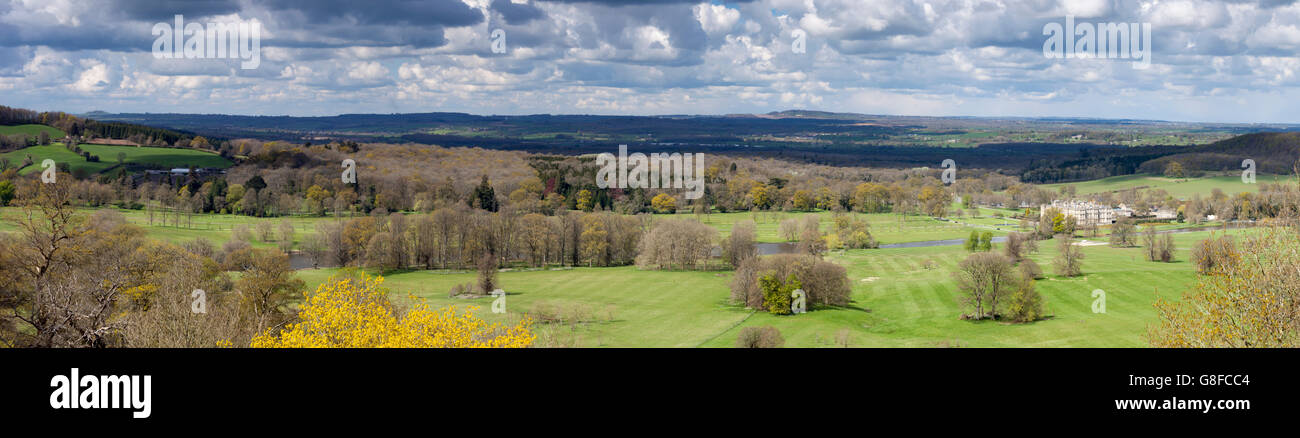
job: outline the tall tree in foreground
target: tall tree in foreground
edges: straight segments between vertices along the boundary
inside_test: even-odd
[[[1292,229],[1269,229],[1241,240],[1236,250],[1223,252],[1199,279],[1197,283],[1176,302],[1158,298],[1155,306],[1160,318],[1158,325],[1149,328],[1147,336],[1151,345],[1158,347],[1300,347],[1300,273],[1295,268],[1300,265],[1300,236]]]

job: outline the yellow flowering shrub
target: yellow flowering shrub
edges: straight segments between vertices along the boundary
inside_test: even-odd
[[[531,320],[525,319],[515,326],[490,324],[475,315],[476,306],[459,313],[454,306],[433,311],[421,300],[404,313],[396,309],[388,299],[387,291],[381,287],[384,278],[362,274],[357,277],[334,276],[319,286],[314,293],[306,295],[298,314],[299,321],[286,327],[278,336],[268,332],[255,336],[250,345],[255,348],[415,348],[441,347],[464,348],[479,347],[496,348],[527,347],[537,338],[531,329]]]

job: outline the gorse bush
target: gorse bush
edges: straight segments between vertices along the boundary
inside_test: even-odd
[[[289,325],[277,335],[267,331],[252,340],[252,347],[259,348],[287,347],[292,348],[325,347],[331,348],[382,347],[413,348],[442,347],[528,347],[536,338],[531,329],[531,320],[526,318],[517,325],[509,326],[488,323],[476,316],[472,307],[461,313],[454,306],[432,311],[422,300],[404,312],[388,300],[388,291],[382,288],[383,277],[357,276],[335,276],[322,283],[314,293],[307,295],[298,313],[298,322]]]
[[[1210,237],[1199,242],[1191,249],[1191,258],[1200,274],[1212,274],[1220,271],[1234,261],[1238,256],[1236,246],[1232,236]]]
[[[793,273],[788,276],[784,282],[780,280],[773,274],[769,274],[762,276],[759,280],[759,285],[762,290],[764,301],[764,306],[769,313],[780,315],[792,314],[792,295],[794,291],[802,288],[802,284]]]

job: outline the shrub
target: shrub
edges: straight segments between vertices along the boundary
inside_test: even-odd
[[[759,285],[763,292],[764,302],[764,306],[770,313],[780,315],[792,314],[792,295],[795,290],[802,289],[802,284],[793,273],[786,278],[785,282],[781,282],[778,278],[771,274],[766,275],[759,279]]]
[[[790,314],[791,297],[785,293],[785,288],[783,283],[773,274],[769,273],[761,277],[758,282],[763,294],[763,307],[770,313],[779,315]]]
[[[248,226],[243,224],[234,226],[232,229],[232,239],[245,242],[250,242],[252,239],[252,234]]]
[[[778,329],[772,326],[764,326],[762,327],[746,327],[742,329],[738,337],[736,346],[739,348],[780,348],[784,346],[784,340]]]
[[[1209,274],[1223,271],[1224,267],[1233,262],[1238,256],[1235,243],[1231,236],[1223,236],[1207,238],[1197,243],[1191,250],[1191,258],[1200,274]]]
[[[1020,262],[1019,269],[1022,276],[1032,279],[1038,279],[1043,278],[1043,272],[1040,266],[1035,261],[1026,258]]]
[[[1023,271],[1015,290],[1010,296],[1002,316],[1012,321],[1023,323],[1041,319],[1043,315],[1043,297],[1036,291],[1034,279]]]
[[[382,287],[383,278],[363,276],[356,278],[335,276],[320,285],[299,308],[297,322],[289,325],[280,334],[270,329],[254,338],[251,346],[255,348],[280,347],[296,348],[317,347],[338,348],[343,347],[354,348],[395,347],[408,348],[451,347],[527,347],[537,338],[531,329],[531,320],[525,319],[515,326],[491,325],[475,315],[473,306],[462,313],[451,307],[435,310],[419,301],[407,311],[397,308],[388,300],[388,291]]]
[[[819,305],[844,306],[848,304],[851,289],[851,285],[844,267],[806,254],[780,254],[769,256],[752,258],[746,261],[736,270],[731,283],[731,297],[733,301],[754,309],[764,309],[764,295],[759,283],[760,276],[771,274],[774,279],[789,278],[792,274],[799,280],[806,295],[808,306]]]
[[[202,237],[198,237],[193,240],[182,243],[182,247],[189,252],[196,255],[208,258],[213,258],[215,255],[214,245],[208,240]]]

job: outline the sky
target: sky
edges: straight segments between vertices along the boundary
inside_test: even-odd
[[[730,2],[581,0],[0,0],[0,104],[39,110],[317,116],[353,113],[466,112],[476,114],[712,114],[757,113],[795,109],[899,115],[1135,118],[1197,122],[1300,123],[1300,5],[1293,0],[759,0]],[[1045,24],[1066,22],[1067,15],[1079,23],[1151,24],[1150,67],[1138,69],[1130,59],[1061,59],[1044,56]],[[239,59],[169,59],[155,57],[157,23],[170,27],[177,13],[188,23],[256,23],[260,30],[260,65],[245,70]]]

